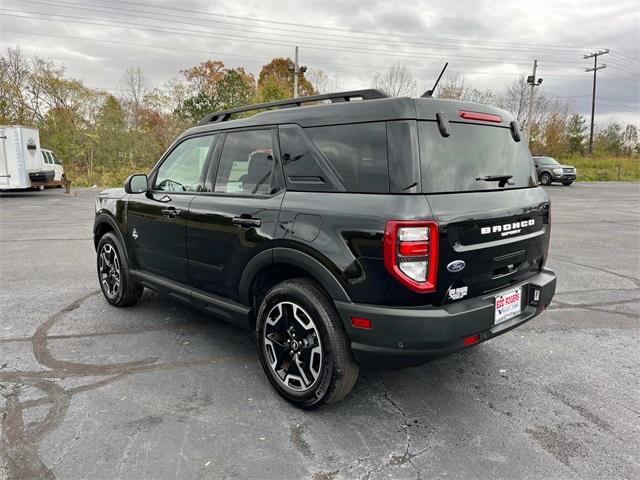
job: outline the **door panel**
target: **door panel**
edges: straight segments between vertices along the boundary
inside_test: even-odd
[[[195,198],[195,194],[183,194],[159,192],[154,192],[149,194],[132,194],[129,198],[127,210],[128,224],[127,229],[128,236],[133,248],[133,260],[136,267],[181,283],[189,283],[186,255],[186,219],[191,201]]]
[[[269,247],[275,234],[277,219],[284,192],[277,195],[269,198],[253,197],[240,197],[213,195],[201,195],[190,204],[188,225],[188,252],[191,281],[195,288],[238,301],[238,285],[243,271],[248,261],[260,251]]]

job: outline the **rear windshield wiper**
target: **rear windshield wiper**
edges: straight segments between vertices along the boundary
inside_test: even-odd
[[[513,175],[488,175],[486,176],[478,177],[474,180],[479,181],[489,181],[487,182],[495,181],[499,181],[498,186],[503,187],[508,184],[512,185],[514,182],[512,181]]]

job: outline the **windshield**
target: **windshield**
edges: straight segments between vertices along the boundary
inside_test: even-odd
[[[532,187],[537,185],[533,163],[525,141],[517,142],[513,140],[510,128],[451,122],[449,126],[450,136],[444,137],[440,134],[436,122],[418,121],[423,192],[428,193],[458,192],[492,190]]]
[[[550,157],[535,157],[536,162],[540,165],[559,165],[559,162],[558,162],[554,159]]]

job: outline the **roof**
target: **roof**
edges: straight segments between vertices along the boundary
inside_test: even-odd
[[[284,124],[297,124],[303,127],[311,127],[342,124],[396,120],[436,120],[436,113],[441,112],[446,114],[450,121],[463,121],[467,123],[484,123],[461,119],[458,112],[462,110],[487,113],[498,115],[502,118],[501,126],[507,126],[514,119],[510,113],[494,107],[468,102],[430,98],[389,97],[368,100],[346,101],[335,103],[327,103],[263,111],[250,117],[230,120],[206,122],[206,118],[212,118],[224,112],[209,115],[198,125],[186,131],[183,135],[213,131],[221,131],[246,127],[269,126]]]

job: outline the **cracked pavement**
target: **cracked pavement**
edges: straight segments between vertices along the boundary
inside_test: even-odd
[[[98,292],[91,235],[95,189],[79,189],[76,196],[64,196],[60,190],[0,195],[0,479],[56,478],[61,479],[171,478],[384,479],[640,478],[640,284],[640,183],[580,183],[567,187],[547,187],[553,207],[549,266],[559,274],[556,299],[544,314],[520,328],[477,347],[419,367],[393,372],[364,371],[352,393],[343,402],[308,413],[287,405],[272,390],[259,365],[251,338],[241,330],[147,291],[139,305],[126,310],[109,307]]]

